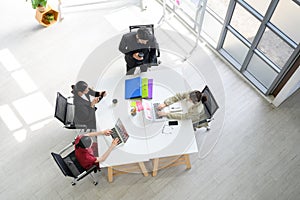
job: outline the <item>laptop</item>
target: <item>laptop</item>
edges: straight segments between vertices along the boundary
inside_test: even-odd
[[[122,143],[126,143],[129,137],[129,136],[123,124],[120,119],[118,119],[114,127],[114,128],[111,129],[112,131],[111,135],[113,139],[118,138],[119,138],[118,145]]]
[[[151,121],[164,121],[167,119],[164,117],[162,117],[158,115],[158,111],[161,111],[158,108],[159,102],[153,102],[148,100],[144,100],[143,98],[142,103],[143,105],[145,118]]]

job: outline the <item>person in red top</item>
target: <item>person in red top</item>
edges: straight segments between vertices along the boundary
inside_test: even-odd
[[[75,140],[75,154],[76,158],[81,166],[86,169],[90,169],[93,165],[97,165],[102,162],[106,160],[106,159],[113,149],[118,143],[118,139],[114,139],[111,144],[107,151],[101,156],[99,157],[95,156],[93,149],[93,143],[91,137],[100,135],[104,135],[108,136],[110,135],[112,131],[108,129],[102,131],[96,132],[92,132],[80,135],[77,136]]]

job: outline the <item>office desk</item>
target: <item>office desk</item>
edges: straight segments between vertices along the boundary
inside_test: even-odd
[[[130,100],[125,100],[125,79],[133,78],[138,76],[142,77],[153,78],[153,102],[161,102],[166,98],[171,96],[178,92],[183,92],[187,90],[185,81],[181,74],[181,69],[173,69],[161,66],[139,75],[124,76],[122,70],[112,69],[98,82],[97,87],[102,88],[108,91],[108,95],[102,101],[101,107],[96,111],[100,129],[112,128],[118,118],[120,118],[130,136],[126,143],[118,146],[116,148],[104,162],[99,165],[102,167],[108,167],[109,171],[109,181],[112,181],[112,167],[117,166],[138,163],[139,167],[146,177],[148,174],[144,165],[145,161],[153,160],[153,176],[155,176],[158,169],[159,158],[165,157],[186,155],[183,158],[185,159],[187,168],[191,168],[188,158],[188,154],[198,152],[198,150],[195,138],[191,120],[180,120],[178,126],[169,127],[171,133],[162,133],[163,129],[167,124],[167,118],[165,121],[155,122],[145,119],[143,111],[137,112],[137,116],[131,116],[130,111]],[[99,155],[103,154],[111,143],[111,137],[104,137],[98,137],[98,143]],[[112,104],[112,99],[118,99],[118,104]]]

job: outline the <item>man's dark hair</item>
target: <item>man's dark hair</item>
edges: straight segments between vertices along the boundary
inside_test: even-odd
[[[203,103],[207,101],[207,99],[206,95],[203,95],[200,91],[196,90],[194,91],[192,91],[189,96],[193,103],[195,104],[201,101]]]
[[[144,40],[149,40],[151,38],[151,34],[149,30],[145,27],[140,27],[137,31],[137,35],[139,39]]]
[[[92,143],[92,139],[88,136],[82,136],[79,142],[76,146],[76,148],[86,148],[90,147]]]

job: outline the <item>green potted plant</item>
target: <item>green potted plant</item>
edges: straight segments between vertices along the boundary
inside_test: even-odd
[[[44,11],[47,4],[47,0],[31,0],[33,10],[34,9],[39,9],[40,12],[43,12],[43,9]]]
[[[46,15],[46,19],[50,22],[54,20],[54,15],[51,13],[47,13]]]
[[[50,23],[54,20],[54,16],[53,13],[48,13],[43,17],[45,17],[45,21],[46,20]]]
[[[42,25],[46,27],[51,25],[57,22],[59,16],[59,12],[54,9],[49,5],[47,3],[48,0],[31,0],[32,8],[35,9],[36,9],[36,13],[35,17],[38,22]],[[27,1],[29,0],[25,0]]]

